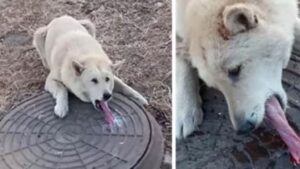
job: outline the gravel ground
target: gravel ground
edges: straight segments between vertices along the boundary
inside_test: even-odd
[[[157,120],[162,127],[165,138],[166,154],[171,154],[171,42],[171,0],[155,0],[147,1],[129,0],[125,1],[109,0],[56,0],[50,1],[28,0],[24,1],[14,0],[0,0],[0,100],[0,120],[10,108],[22,100],[28,97],[39,93],[43,90],[44,82],[48,72],[43,66],[36,51],[32,46],[32,35],[37,28],[46,24],[56,17],[67,14],[79,19],[89,18],[96,25],[97,31],[97,39],[114,62],[125,58],[127,62],[116,72],[125,82],[146,96],[150,103],[147,109]]]

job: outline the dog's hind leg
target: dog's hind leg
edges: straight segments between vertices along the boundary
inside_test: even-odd
[[[176,88],[175,99],[176,105],[175,109],[176,119],[176,138],[180,139],[186,137],[190,134],[197,129],[197,127],[202,121],[203,117],[203,113],[201,107],[201,100],[199,92],[200,92],[200,85],[196,69],[194,69],[186,59],[177,56],[176,61],[176,68],[175,66],[176,71],[175,78]]]
[[[37,50],[39,54],[41,59],[44,66],[44,67],[49,68],[49,67],[46,61],[45,46],[46,37],[47,33],[47,26],[43,26],[45,27],[38,28],[36,32],[34,34],[33,41],[33,45]]]
[[[114,92],[119,92],[136,100],[142,104],[147,105],[148,105],[148,101],[139,93],[129,86],[122,81],[122,80],[115,76],[114,79],[114,84],[115,82],[114,88]]]
[[[95,26],[90,20],[86,19],[84,20],[79,20],[79,23],[85,27],[91,36],[92,35],[94,38],[96,35],[96,30]]]
[[[52,94],[56,101],[56,106],[55,104],[54,112],[58,117],[62,118],[66,116],[69,109],[68,104],[68,92],[66,87],[59,81],[54,78],[50,72],[46,80],[45,89],[46,90]]]

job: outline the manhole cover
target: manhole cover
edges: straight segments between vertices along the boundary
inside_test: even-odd
[[[176,157],[177,168],[187,168],[194,169],[201,165],[203,169],[219,168],[226,169],[247,169],[251,168],[260,169],[289,169],[300,168],[299,166],[295,167],[290,161],[289,155],[286,147],[278,135],[276,131],[272,130],[268,127],[263,126],[261,127],[251,134],[247,136],[236,135],[232,127],[229,117],[226,102],[221,93],[213,89],[205,88],[202,93],[204,116],[204,120],[197,131],[191,136],[184,140],[177,143],[176,152],[177,159]],[[283,73],[283,85],[288,96],[289,106],[287,112],[291,126],[300,134],[300,64],[300,53],[294,53],[287,68]]]
[[[82,103],[73,96],[70,99],[70,110],[68,116],[64,119],[60,119],[54,116],[53,110],[54,106],[54,101],[49,94],[45,93],[24,102],[12,110],[0,123],[0,163],[1,169],[42,169],[47,168],[52,169],[56,168],[63,169],[89,169],[110,168],[114,169],[145,168],[159,168],[162,159],[163,151],[162,136],[158,124],[139,105],[120,94],[116,94],[110,104],[112,110],[116,119],[115,125],[109,126],[105,121],[104,114],[95,110],[91,104]],[[147,164],[150,159],[151,165]]]

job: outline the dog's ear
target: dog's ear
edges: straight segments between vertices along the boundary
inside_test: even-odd
[[[90,35],[92,35],[94,38],[96,35],[96,30],[95,26],[90,20],[86,19],[82,20],[79,20],[79,23],[86,28]]]
[[[76,75],[78,76],[82,75],[80,74],[84,71],[84,67],[83,64],[80,63],[76,61],[72,61],[72,65]]]
[[[225,7],[222,14],[223,23],[226,30],[229,34],[230,35],[235,35],[239,33],[248,31],[256,27],[257,27],[259,21],[258,20],[258,16],[257,11],[254,6],[249,5],[245,4],[233,4],[235,5],[227,6]]]

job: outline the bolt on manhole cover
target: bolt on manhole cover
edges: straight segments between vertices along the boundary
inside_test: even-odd
[[[41,95],[30,99],[17,106],[6,115],[0,123],[0,163],[1,169],[52,169],[56,168],[63,169],[88,169],[111,168],[115,169],[144,168],[159,168],[163,154],[162,134],[158,125],[153,118],[146,113],[139,105],[120,94],[115,94],[114,99],[109,103],[116,119],[114,124],[110,127],[105,121],[104,114],[95,110],[91,104],[83,103],[74,97],[70,97],[70,109],[66,118],[62,119],[55,117],[53,110],[55,103],[51,96],[47,92]],[[151,165],[147,162],[151,160]]]

